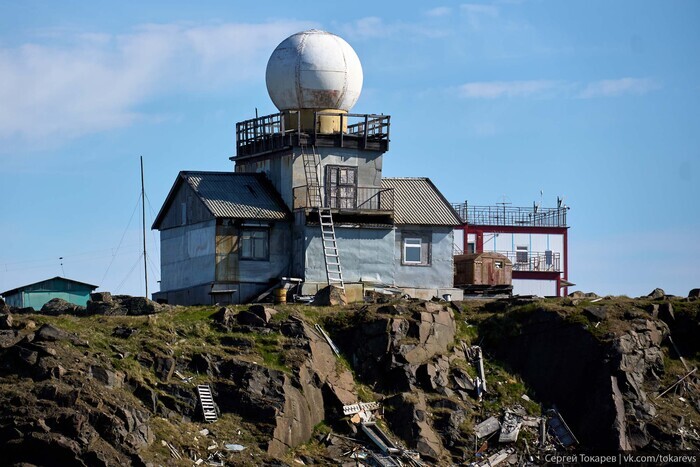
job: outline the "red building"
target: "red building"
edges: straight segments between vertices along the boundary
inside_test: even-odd
[[[513,294],[520,295],[559,296],[568,294],[568,286],[572,285],[568,280],[568,227],[566,221],[567,208],[560,200],[557,208],[541,208],[535,205],[531,208],[513,207],[504,203],[494,206],[475,206],[465,203],[452,204],[464,223],[455,230],[455,253],[467,253],[496,252],[506,256],[513,262]]]

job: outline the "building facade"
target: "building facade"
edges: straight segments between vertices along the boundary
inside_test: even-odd
[[[416,297],[428,299],[448,294],[461,299],[461,290],[453,288],[453,229],[461,223],[457,213],[428,178],[386,178],[382,176],[383,158],[389,147],[390,117],[385,115],[349,113],[361,90],[362,72],[359,61],[347,42],[327,32],[311,30],[293,35],[278,46],[269,60],[266,78],[269,94],[280,112],[239,122],[236,126],[236,152],[233,173],[181,172],[152,227],[161,231],[161,290],[153,297],[177,304],[248,302],[284,279],[300,282],[299,292],[307,296],[329,285],[361,291],[367,288],[390,289]]]
[[[470,253],[493,252],[505,255],[512,263],[512,275],[513,293],[517,295],[559,296],[568,294],[569,279],[568,270],[568,228],[566,218],[568,208],[561,203],[555,208],[542,208],[535,206],[531,208],[515,207],[505,205],[487,206],[474,206],[466,202],[453,204],[463,223],[456,232],[456,253]]]
[[[78,281],[57,276],[53,278],[41,281],[6,291],[1,294],[8,305],[17,308],[25,308],[30,307],[38,311],[49,301],[55,298],[59,298],[76,305],[86,306],[88,300],[91,292],[95,290],[97,286]]]

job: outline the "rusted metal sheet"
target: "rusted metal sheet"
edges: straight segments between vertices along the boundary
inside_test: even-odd
[[[496,417],[490,417],[482,422],[475,426],[475,435],[479,438],[484,438],[495,432],[501,428],[500,423]]]

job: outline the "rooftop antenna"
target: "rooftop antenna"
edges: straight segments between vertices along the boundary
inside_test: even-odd
[[[543,190],[541,188],[540,193],[540,198],[539,203],[535,202],[533,202],[533,213],[536,214],[537,214],[538,210],[542,203],[543,194]]]
[[[148,300],[148,280],[147,267],[146,244],[146,227],[145,220],[146,222],[145,211],[145,192],[144,179],[143,158],[144,157],[140,156],[141,182],[141,189],[142,211],[142,228],[143,250],[144,271],[145,289],[145,296]]]
[[[557,196],[557,208],[561,208],[564,200],[564,198],[562,197]]]
[[[59,257],[60,265],[62,272],[62,277],[65,277],[65,273],[63,265],[63,257]]]

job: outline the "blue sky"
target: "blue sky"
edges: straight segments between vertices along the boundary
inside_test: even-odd
[[[392,114],[392,143],[383,168],[386,176],[429,176],[450,200],[490,205],[503,200],[528,207],[543,194],[543,206],[554,206],[558,195],[570,206],[570,278],[581,290],[637,296],[662,286],[668,293],[685,294],[700,283],[700,1],[515,1],[460,3],[402,2],[400,8],[385,2],[216,2],[0,1],[0,290],[62,274],[119,293],[143,294],[140,254],[140,210],[133,215],[139,194],[139,156],[144,156],[149,226],[179,170],[231,170],[235,143],[235,122],[275,111],[265,89],[264,68],[275,45],[294,32],[314,27],[340,34],[355,48],[364,66],[364,91],[353,112]],[[150,291],[157,290],[158,262],[157,233],[148,232]]]

